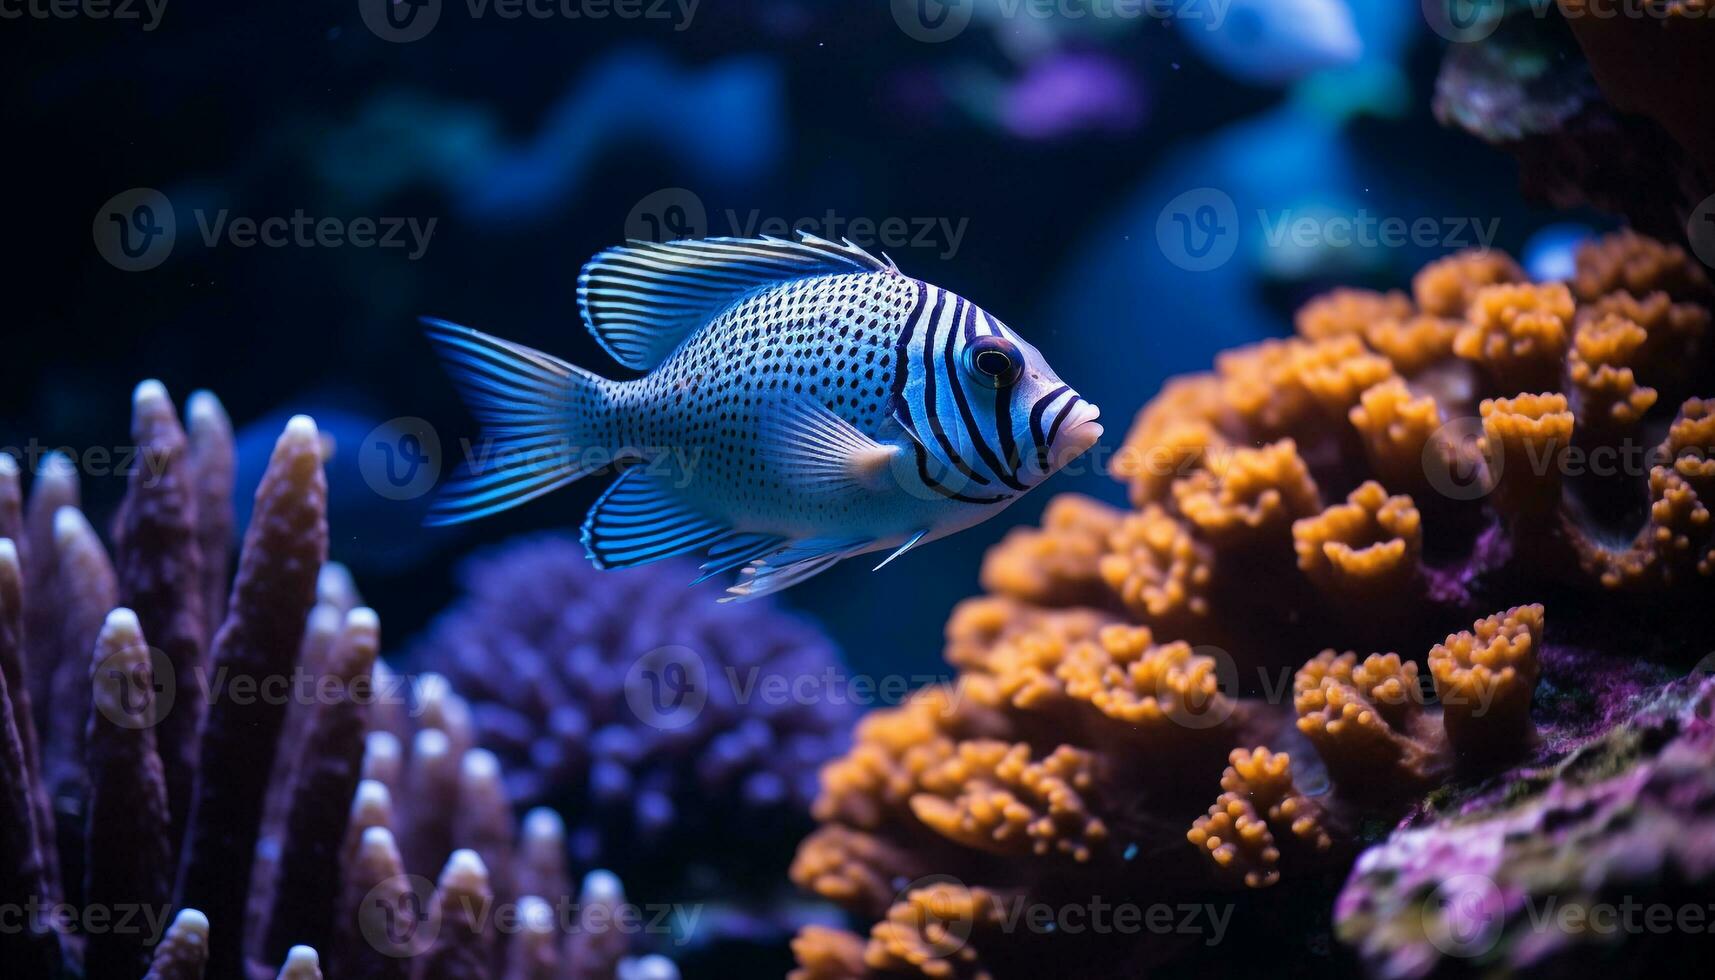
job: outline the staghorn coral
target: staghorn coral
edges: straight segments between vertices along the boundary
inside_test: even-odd
[[[543,536],[503,545],[472,557],[460,572],[466,592],[410,647],[411,662],[448,680],[460,696],[448,702],[470,717],[471,739],[499,760],[509,796],[522,804],[551,806],[564,816],[575,860],[614,868],[633,886],[683,897],[703,868],[733,870],[733,858],[762,863],[771,852],[787,863],[779,843],[801,833],[815,788],[815,769],[844,746],[853,708],[833,690],[841,668],[837,651],[818,628],[767,603],[715,604],[706,589],[683,586],[696,575],[670,563],[609,574],[595,570],[573,537]],[[802,679],[831,688],[827,704],[780,689]],[[772,915],[767,890],[745,899],[761,915]],[[748,886],[745,879],[728,878],[725,893]],[[659,708],[687,697],[682,713]],[[728,840],[730,846],[711,850],[710,839]]]
[[[219,401],[203,392],[190,399],[186,432],[161,384],[144,382],[133,398],[133,428],[144,464],[131,473],[109,551],[78,508],[78,478],[62,456],[41,461],[26,504],[16,460],[0,462],[0,757],[0,904],[27,912],[21,927],[0,930],[0,957],[9,975],[194,980],[201,977],[363,978],[610,977],[632,968],[657,978],[677,975],[665,960],[627,958],[627,936],[558,919],[530,943],[497,934],[494,919],[471,919],[475,897],[515,900],[514,882],[529,882],[544,902],[619,905],[617,884],[597,874],[578,896],[568,886],[563,828],[546,812],[526,822],[523,843],[513,847],[512,812],[493,760],[474,748],[451,757],[454,783],[436,788],[420,775],[431,765],[424,745],[468,744],[470,734],[424,695],[407,705],[378,660],[379,622],[327,557],[323,444],[311,419],[295,416],[275,443],[235,566],[229,556],[234,445]],[[408,708],[422,719],[408,752],[391,732]],[[155,926],[124,928],[113,923],[129,908]],[[438,885],[408,872],[443,868]]]
[[[1221,354],[1212,373],[1173,380],[1141,412],[1111,471],[1130,491],[1129,511],[1070,497],[1038,528],[1014,531],[985,560],[982,595],[960,605],[948,620],[945,655],[959,679],[862,720],[850,751],[823,768],[817,830],[802,844],[791,874],[800,887],[851,909],[860,928],[805,930],[794,945],[801,978],[1113,976],[1179,964],[1177,943],[1164,935],[1077,936],[987,926],[979,890],[1010,912],[1031,903],[1231,896],[1247,939],[1213,954],[1220,969],[1277,969],[1272,953],[1316,926],[1296,917],[1326,914],[1346,867],[1397,820],[1437,815],[1445,800],[1485,789],[1494,798],[1533,790],[1576,746],[1606,730],[1696,645],[1715,567],[1707,502],[1715,491],[1715,406],[1689,396],[1710,389],[1707,293],[1674,249],[1622,234],[1587,246],[1575,284],[1532,284],[1500,253],[1466,253],[1432,264],[1404,295],[1342,292],[1304,310],[1298,336]],[[949,885],[969,928],[949,943],[912,897],[925,883]],[[1620,369],[1659,396],[1648,405],[1615,380]],[[1055,757],[1070,780],[1030,771]],[[1626,461],[1605,471],[1598,450]],[[1364,942],[1357,920],[1341,934]]]

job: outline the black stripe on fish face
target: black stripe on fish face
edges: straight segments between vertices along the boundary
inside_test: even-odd
[[[919,480],[932,491],[947,499],[978,505],[990,505],[1007,500],[1011,495],[976,496],[964,494],[945,485],[929,472],[930,455],[923,439],[913,422],[911,408],[905,402],[903,393],[909,377],[911,345],[919,322],[928,323],[924,357],[925,383],[926,392],[932,392],[934,379],[932,361],[934,321],[925,316],[935,316],[940,307],[941,291],[913,279],[916,295],[895,348],[895,372],[891,393],[896,420],[910,436]],[[932,288],[937,302],[933,310],[928,309]],[[924,408],[928,417],[933,418],[931,400]]]
[[[1057,414],[1047,433],[1047,441],[1051,445],[1057,435],[1060,426],[1078,402],[1079,398],[1073,398],[1068,400],[1066,404]]]
[[[991,473],[1004,484],[1012,489],[1022,492],[1028,488],[1018,482],[1002,464],[988,444],[980,425],[973,412],[965,388],[966,376],[959,363],[961,359],[955,348],[958,330],[950,330],[945,346],[943,361],[961,423],[971,439],[978,456]],[[956,298],[955,321],[963,318],[963,330],[967,343],[975,337],[976,306],[961,298]],[[1001,426],[997,416],[997,429]]]
[[[924,412],[933,435],[954,468],[966,478],[982,486],[988,485],[991,481],[976,472],[960,455],[942,425],[937,404],[935,356],[937,331],[948,292],[937,289],[934,307],[929,317],[924,346]],[[965,300],[954,295],[954,303],[949,320],[947,350],[950,351],[957,332],[956,323]],[[949,381],[957,401],[963,397],[954,374],[949,372]]]
[[[1015,385],[1004,385],[995,389],[994,411],[993,415],[1000,446],[1000,456],[1009,469],[1003,478],[1011,485],[1018,486],[1017,479],[1021,464],[1014,434],[1012,411],[1015,389]],[[980,310],[986,330],[984,335],[1005,336],[1000,326],[989,313]]]
[[[909,416],[909,407],[903,404],[903,392],[908,378],[910,367],[909,351],[918,320],[922,315],[928,299],[929,287],[921,281],[912,280],[915,290],[915,297],[895,348],[895,371],[891,393],[891,401]]]
[[[1071,387],[1063,384],[1037,399],[1030,412],[1030,426],[1036,463],[1040,471],[1046,472],[1051,450],[1051,438],[1042,425],[1048,408],[1062,396],[1071,394]],[[1078,400],[1074,396],[1068,399],[1069,406]],[[1059,418],[1053,423],[1058,426]]]

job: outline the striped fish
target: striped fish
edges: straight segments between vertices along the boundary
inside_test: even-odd
[[[440,320],[424,321],[454,380],[485,432],[480,446],[431,511],[431,524],[461,523],[516,506],[614,464],[623,472],[592,508],[581,530],[590,558],[601,568],[622,568],[691,552],[704,556],[704,577],[739,570],[729,600],[777,592],[856,554],[888,552],[878,568],[914,547],[988,519],[1094,444],[1102,432],[1096,408],[1058,378],[1037,349],[996,318],[960,295],[905,275],[857,247],[805,235],[796,242],[772,238],[633,243],[601,252],[581,272],[578,296],[583,320],[604,349],[625,368],[647,373],[632,381],[609,381],[549,355]]]

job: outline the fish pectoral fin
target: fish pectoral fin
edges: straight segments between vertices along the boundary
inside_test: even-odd
[[[673,474],[650,472],[644,467],[635,467],[621,476],[594,504],[582,525],[581,536],[590,560],[603,569],[631,567],[709,547],[732,539],[734,531],[724,523],[699,512],[686,502]]]
[[[875,272],[898,273],[890,261],[878,259],[849,242],[835,243],[804,233],[797,242],[775,238],[723,238],[656,243],[639,240],[601,252],[587,263],[579,276],[578,299],[585,324],[605,350],[623,365],[638,370],[651,370],[668,357],[690,335],[740,297],[760,287],[820,275]]]
[[[762,455],[797,490],[825,493],[873,491],[888,485],[892,467],[903,451],[900,446],[876,441],[812,396],[794,396],[783,398],[773,411],[768,412],[762,427]]]
[[[912,536],[886,558],[874,567],[873,571],[878,571],[919,544],[929,532],[928,527],[915,532]]]
[[[828,569],[841,560],[865,549],[870,543],[867,539],[847,538],[815,538],[799,540],[743,568],[738,582],[727,589],[728,595],[721,598],[721,602],[746,601],[786,589]]]

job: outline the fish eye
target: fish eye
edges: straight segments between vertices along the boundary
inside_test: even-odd
[[[1000,336],[983,336],[976,339],[965,348],[964,356],[966,368],[979,382],[994,388],[1005,388],[1015,384],[1023,370],[1023,359],[1017,347],[1010,341]]]

